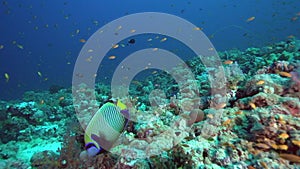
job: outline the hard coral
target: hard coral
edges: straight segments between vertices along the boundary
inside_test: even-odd
[[[274,74],[280,72],[289,72],[293,71],[294,67],[294,65],[286,61],[275,61],[269,66],[267,66],[263,68],[258,70],[257,73],[258,74]]]
[[[237,84],[241,81],[245,79],[245,75],[244,74],[240,68],[237,62],[234,63],[229,65],[224,68],[226,69],[224,69],[227,82],[227,84],[226,84],[228,88],[233,89],[237,89]]]
[[[290,79],[280,77],[279,75],[275,74],[257,74],[259,75],[254,75],[253,77],[248,80],[247,80],[246,84],[237,91],[237,97],[239,98],[243,98],[248,96],[252,96],[259,93],[260,92],[267,93],[271,94],[284,95],[287,89],[289,88],[290,84]],[[258,83],[261,81],[263,81],[262,85]]]
[[[34,154],[33,155],[30,160],[31,164],[31,166],[37,169],[46,169],[46,168],[50,169],[54,168],[53,169],[58,167],[58,163],[57,158],[58,160],[58,155],[52,151],[44,151],[42,152],[38,152]]]

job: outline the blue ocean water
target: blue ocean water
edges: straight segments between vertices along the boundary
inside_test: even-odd
[[[300,11],[300,1],[294,0],[247,0],[243,1],[233,0],[213,0],[209,1],[199,0],[182,1],[166,0],[163,1],[159,0],[145,1],[137,0],[123,1],[119,0],[103,1],[92,0],[88,1],[80,0],[76,1],[48,0],[35,1],[31,0],[24,1],[20,0],[2,0],[0,6],[1,16],[0,37],[0,99],[14,99],[20,97],[24,91],[31,90],[46,90],[52,85],[58,85],[67,87],[71,86],[74,64],[83,44],[80,39],[88,40],[89,37],[102,26],[117,18],[130,14],[141,12],[162,12],[172,14],[183,18],[203,29],[203,31],[210,39],[218,51],[223,51],[235,48],[243,50],[248,47],[257,47],[284,40],[291,35],[299,37],[300,33],[299,20],[295,18]],[[142,43],[137,40],[134,45],[130,45],[121,52],[126,58],[126,54],[144,47]],[[113,71],[110,66],[104,70],[108,73]],[[246,20],[252,17],[256,18],[248,23]],[[111,61],[106,64],[116,64]],[[184,52],[181,57],[186,57]]]

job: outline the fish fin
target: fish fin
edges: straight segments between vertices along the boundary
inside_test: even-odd
[[[104,150],[105,147],[105,150],[109,150],[112,146],[113,143],[112,143],[104,138],[105,137],[100,137],[95,134],[91,134],[91,138],[98,144],[100,151],[102,152],[101,150]]]
[[[125,109],[127,110],[121,110],[120,113],[124,116],[125,120],[125,122],[124,125],[125,123],[123,131],[126,130],[127,127],[130,119],[130,115],[129,110]]]
[[[100,153],[101,151],[101,147],[99,150],[96,146],[92,146],[86,150],[87,152],[88,157],[93,157]]]

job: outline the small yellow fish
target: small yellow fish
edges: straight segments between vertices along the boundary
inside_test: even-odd
[[[203,30],[203,28],[197,27],[195,27],[194,30],[198,31]]]
[[[252,109],[256,109],[256,105],[254,103],[250,102],[249,104]]]
[[[286,145],[277,145],[277,148],[280,150],[288,150],[288,146]]]
[[[231,119],[228,119],[222,123],[223,126],[227,126],[230,125],[231,121],[232,123]]]
[[[246,21],[246,22],[250,22],[254,20],[256,18],[253,16],[251,17],[249,17]]]
[[[278,148],[277,144],[270,144],[270,145],[273,149],[277,150]]]
[[[290,73],[281,71],[282,72],[278,72],[279,75],[283,77],[292,77],[292,75]]]
[[[152,74],[156,74],[157,72],[158,71],[153,71]]]
[[[137,30],[133,29],[129,32],[133,33],[136,32],[136,31]]]
[[[8,82],[10,78],[8,74],[9,73],[5,73],[4,75],[6,80],[6,82]]]
[[[81,43],[85,43],[87,41],[85,39],[81,39],[79,40]]]
[[[116,58],[116,56],[112,55],[107,58],[111,60],[112,60]]]
[[[3,49],[4,47],[4,45],[0,45],[0,49]]]
[[[119,45],[117,44],[116,44],[111,47],[115,49],[119,47]]]
[[[39,71],[37,72],[38,76],[42,77],[42,73]]]
[[[265,83],[265,81],[264,80],[260,80],[255,84],[257,85],[261,85]]]
[[[25,49],[24,48],[22,45],[18,44],[17,43],[17,47],[21,49]]]
[[[289,135],[286,133],[281,133],[278,137],[278,138],[282,139],[286,140],[285,139],[289,138]]]
[[[167,40],[166,36],[165,38],[164,38],[159,41],[163,42]]]
[[[293,144],[298,146],[299,148],[300,146],[300,140],[292,140],[292,142]]]
[[[157,51],[159,49],[157,48],[153,48],[153,51]]]

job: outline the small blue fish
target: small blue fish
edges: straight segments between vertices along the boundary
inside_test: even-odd
[[[84,137],[86,153],[88,157],[92,157],[104,151],[105,150],[109,150],[113,145],[116,140],[117,140],[127,124],[129,115],[129,112],[125,104],[118,100],[114,100],[106,103],[98,110],[91,120],[86,129]]]

